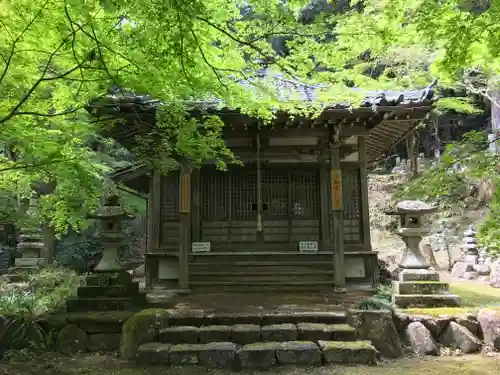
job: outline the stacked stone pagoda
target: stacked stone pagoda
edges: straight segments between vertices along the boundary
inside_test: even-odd
[[[105,203],[95,214],[89,217],[99,221],[96,236],[99,240],[103,249],[102,257],[92,274],[87,275],[84,286],[78,288],[77,297],[70,299],[67,304],[67,312],[126,310],[132,311],[139,309],[145,305],[146,301],[145,295],[139,291],[139,283],[133,281],[131,276],[123,267],[119,259],[119,249],[124,237],[122,225],[123,221],[131,219],[119,204],[117,196],[109,196]]]
[[[32,198],[29,203],[28,214],[28,218],[20,230],[20,235],[16,253],[21,256],[17,256],[14,261],[14,266],[9,269],[7,276],[11,282],[20,282],[25,280],[26,272],[34,271],[45,262],[41,256],[44,245],[43,242],[42,232],[39,225],[35,219],[38,206],[37,198]]]
[[[471,225],[464,233],[462,252],[463,250],[463,259],[464,263],[474,265],[478,263],[479,253],[476,236],[476,232],[475,227]]]
[[[420,250],[420,244],[422,237],[428,234],[428,230],[422,227],[423,216],[437,211],[437,207],[429,205],[421,201],[401,201],[396,206],[396,210],[386,214],[400,216],[400,227],[396,232],[405,243],[406,247],[398,265],[401,269],[398,281],[393,281],[393,292],[392,301],[394,305],[401,308],[416,307],[433,307],[460,306],[460,298],[449,293],[449,284],[440,282],[439,273],[431,268],[430,264]]]

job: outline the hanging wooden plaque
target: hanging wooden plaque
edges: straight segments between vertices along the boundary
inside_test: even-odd
[[[331,196],[332,210],[342,210],[342,174],[340,169],[331,169],[330,173],[331,185]]]

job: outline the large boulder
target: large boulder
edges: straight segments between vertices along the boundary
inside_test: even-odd
[[[485,347],[486,349],[500,351],[500,309],[485,308],[479,310],[477,315],[477,319],[479,322],[483,334]]]
[[[155,341],[157,335],[158,327],[163,324],[164,321],[168,320],[168,311],[163,309],[146,309],[134,315],[125,322],[122,329],[120,340],[120,355],[123,359],[130,360],[135,359],[137,354],[137,350],[140,345],[150,342]]]
[[[414,353],[420,356],[427,355],[438,355],[439,351],[438,347],[435,342],[430,331],[425,327],[423,323],[417,321],[411,323],[406,327],[405,332],[405,337],[408,344],[411,348]]]
[[[447,328],[441,333],[440,338],[440,343],[446,347],[454,349],[459,349],[466,354],[479,352],[482,346],[482,342],[475,336],[465,327],[455,322],[450,322]]]
[[[69,355],[76,354],[80,352],[85,352],[87,349],[88,339],[88,335],[85,331],[74,324],[70,324],[62,328],[57,337],[56,341],[59,352]]]
[[[455,321],[460,325],[468,329],[473,335],[481,340],[484,338],[482,330],[479,321],[478,321],[476,316],[471,314],[466,315],[457,317]]]
[[[351,310],[348,315],[348,323],[356,329],[357,337],[361,339],[371,341],[380,354],[388,358],[396,358],[404,355],[403,345],[400,338],[394,323],[392,313],[388,311],[373,311]]]

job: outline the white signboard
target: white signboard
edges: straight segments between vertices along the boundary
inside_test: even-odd
[[[211,248],[211,243],[209,242],[193,242],[192,245],[192,251],[193,253],[198,252],[210,252]]]
[[[299,251],[302,252],[317,252],[318,250],[318,242],[316,241],[300,241],[299,244]]]

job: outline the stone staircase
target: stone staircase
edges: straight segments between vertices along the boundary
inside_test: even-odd
[[[137,350],[137,360],[138,364],[167,366],[190,365],[200,365],[205,367],[226,368],[237,370],[241,368],[267,368],[278,365],[364,364],[375,364],[377,353],[371,342],[358,339],[355,329],[346,323],[346,313],[300,312],[291,313],[247,314],[228,314],[224,316],[206,316],[202,317],[188,316],[170,317],[164,327],[158,327],[156,341],[142,344]]]

